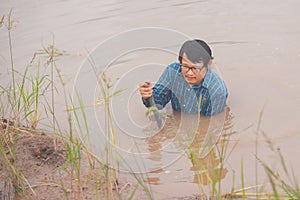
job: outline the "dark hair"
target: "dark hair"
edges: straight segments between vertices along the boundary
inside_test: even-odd
[[[179,54],[178,59],[181,64],[182,62],[182,58],[184,53],[185,53],[187,57],[191,62],[195,63],[200,61],[201,59],[204,63],[204,66],[207,66],[208,62],[212,59],[213,59],[211,50],[207,43],[202,40],[194,39],[196,40],[189,40],[184,43],[181,48]]]

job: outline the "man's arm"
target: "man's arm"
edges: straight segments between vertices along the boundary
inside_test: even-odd
[[[143,103],[146,107],[150,107],[151,105],[150,101],[149,101],[152,96],[155,102],[155,103],[159,109],[163,108],[171,99],[172,92],[171,91],[171,84],[172,80],[171,79],[169,70],[172,70],[168,67],[167,67],[156,84],[155,84],[153,88],[152,89],[152,85],[150,82],[146,82],[140,85],[139,88],[142,98]]]

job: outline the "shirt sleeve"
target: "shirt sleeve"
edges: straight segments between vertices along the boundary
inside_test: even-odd
[[[156,105],[159,108],[157,109],[162,109],[171,99],[172,95],[171,82],[170,72],[172,69],[168,66],[164,71],[163,73],[156,84],[154,85],[153,90],[153,94],[152,96]],[[149,99],[142,98],[143,103],[146,107],[150,107],[151,105]]]

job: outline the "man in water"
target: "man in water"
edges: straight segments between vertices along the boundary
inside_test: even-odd
[[[178,58],[179,62],[172,63],[166,68],[156,84],[155,84],[153,88],[151,82],[146,82],[140,85],[139,89],[143,102],[146,107],[150,107],[154,102],[158,108],[163,108],[170,100],[174,111],[175,110],[183,112],[196,114],[200,112],[201,115],[210,116],[222,112],[226,106],[226,102],[228,94],[226,86],[223,80],[215,73],[210,68],[213,59],[211,50],[207,43],[202,40],[189,40],[183,44],[180,50]]]

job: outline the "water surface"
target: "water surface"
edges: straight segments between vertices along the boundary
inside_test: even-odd
[[[67,83],[67,88],[72,90],[76,75],[86,55],[86,50],[92,51],[99,43],[116,34],[133,29],[144,27],[159,27],[175,30],[191,38],[200,38],[206,40],[211,45],[217,66],[229,89],[229,106],[234,116],[234,130],[238,132],[233,138],[241,140],[226,163],[226,171],[222,177],[223,192],[231,190],[233,173],[236,177],[235,188],[241,187],[239,175],[241,166],[241,159],[244,159],[246,185],[255,185],[255,131],[258,121],[260,110],[264,110],[261,127],[276,146],[279,146],[284,156],[295,170],[295,175],[299,180],[300,176],[299,169],[300,163],[297,155],[300,151],[298,143],[300,127],[299,121],[300,115],[300,84],[299,80],[300,48],[299,32],[300,16],[298,10],[300,2],[296,0],[281,1],[275,0],[258,1],[234,0],[226,1],[218,0],[196,1],[165,0],[149,1],[97,1],[93,0],[87,1],[49,1],[45,2],[24,0],[18,1],[13,0],[9,1],[0,0],[0,15],[7,14],[12,7],[13,18],[17,21],[16,26],[12,31],[15,68],[22,71],[30,61],[35,51],[51,43],[54,38],[56,48],[68,51],[70,55],[59,59],[57,64],[62,72]],[[198,192],[197,185],[194,180],[194,174],[188,159],[184,157],[166,168],[162,168],[163,164],[159,163],[163,157],[163,153],[157,150],[162,140],[159,136],[149,141],[145,151],[156,151],[149,159],[158,163],[153,172],[148,177],[158,195],[162,197],[189,195]],[[132,53],[111,67],[110,75],[115,82],[122,77],[122,73],[131,70],[130,66],[138,66],[150,63],[159,63],[157,70],[151,76],[155,82],[164,66],[176,60],[176,55],[154,51]],[[7,32],[3,26],[0,30],[0,82],[4,84],[10,77],[6,75],[10,68]],[[136,93],[132,93],[131,103],[125,117],[130,113],[131,121],[135,123],[137,127],[144,127],[148,122],[144,114],[146,110],[141,104]],[[267,144],[261,139],[259,143],[259,156],[273,167],[280,171],[280,164],[277,157],[270,151]],[[268,180],[261,166],[258,173],[261,181]],[[57,96],[57,109],[63,108],[64,100]],[[116,66],[124,66],[123,71],[114,70]],[[64,122],[64,113],[57,112]],[[177,42],[174,47],[174,52],[181,42]],[[125,146],[130,144],[125,142]]]

